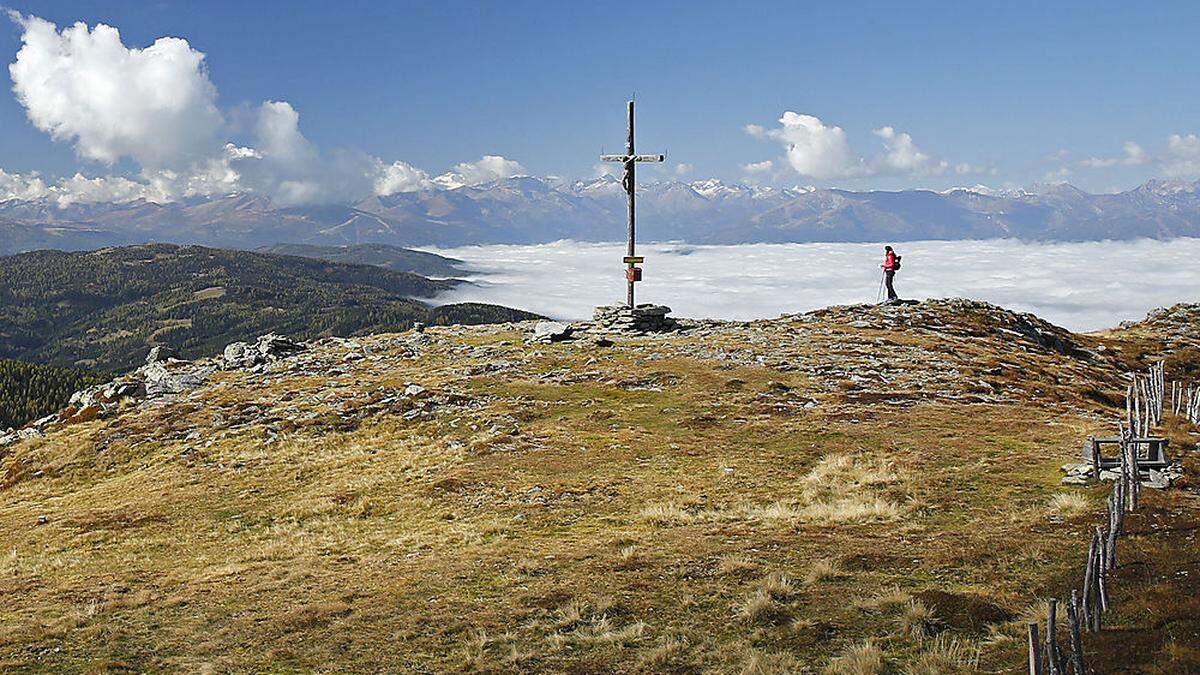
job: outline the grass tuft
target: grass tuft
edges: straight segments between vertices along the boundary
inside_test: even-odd
[[[834,560],[826,559],[822,559],[809,566],[804,576],[804,581],[810,585],[818,583],[823,581],[835,579],[844,575],[844,573],[839,564]]]
[[[831,660],[824,672],[830,675],[874,675],[882,672],[884,667],[884,655],[882,649],[872,640],[868,640],[848,648]]]
[[[908,675],[948,675],[956,673],[969,673],[978,672],[979,650],[956,638],[943,635],[937,638],[908,665],[904,672]]]
[[[1078,492],[1056,493],[1050,500],[1048,508],[1051,514],[1066,519],[1078,517],[1089,513],[1092,509],[1092,504],[1088,495]]]
[[[940,623],[932,610],[922,602],[914,599],[909,601],[897,619],[899,632],[916,641],[921,641],[933,635],[938,631]]]

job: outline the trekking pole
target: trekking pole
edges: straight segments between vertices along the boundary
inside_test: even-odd
[[[881,273],[881,274],[877,296],[877,302],[882,302],[884,282],[886,277],[886,271]]]

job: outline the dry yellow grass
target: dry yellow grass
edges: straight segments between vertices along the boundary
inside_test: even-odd
[[[834,560],[825,559],[817,561],[809,566],[806,571],[804,577],[804,581],[808,584],[815,584],[824,581],[839,578],[845,574],[838,563]]]
[[[0,595],[0,671],[79,671],[116,662],[138,671],[290,672],[343,671],[635,672],[640,671],[790,672],[829,662],[833,645],[859,645],[837,656],[838,672],[872,672],[885,665],[896,671],[940,658],[936,640],[889,636],[911,598],[952,578],[955,588],[985,589],[996,602],[1017,607],[1030,591],[1075,574],[1079,543],[1076,530],[1046,522],[1047,504],[1059,492],[1057,466],[1075,455],[1080,439],[1096,430],[1096,403],[1078,396],[1080,382],[1102,382],[1110,368],[1037,348],[1021,351],[972,333],[959,339],[910,329],[869,336],[827,324],[782,321],[667,339],[622,340],[603,352],[576,344],[525,346],[519,333],[431,328],[420,358],[403,357],[391,336],[364,339],[360,350],[381,360],[328,358],[344,375],[273,372],[251,378],[224,371],[194,396],[63,429],[5,450],[0,459]],[[1006,383],[1007,401],[982,402],[959,390],[937,359],[951,359],[962,374],[1009,359],[1038,381]],[[466,399],[414,417],[369,408],[366,395],[393,396],[410,382]],[[909,365],[886,383],[841,387],[825,373],[871,370],[883,352]],[[1000,671],[1020,665],[1021,644],[1001,639],[981,646],[980,666]],[[780,369],[754,356],[774,347],[788,350]],[[902,389],[902,406],[878,403]]]
[[[933,635],[938,629],[940,622],[931,609],[919,600],[910,600],[908,604],[904,606],[897,620],[899,632],[913,640],[920,641]]]
[[[1092,509],[1092,501],[1086,494],[1078,492],[1057,493],[1051,497],[1048,508],[1053,515],[1066,519],[1075,518],[1089,513]]]
[[[840,654],[831,660],[824,671],[830,675],[873,675],[883,672],[884,664],[884,655],[882,650],[874,641],[868,640],[849,647]]]
[[[904,669],[905,675],[952,675],[958,673],[978,673],[979,657],[979,650],[966,644],[958,638],[943,635],[936,638]]]

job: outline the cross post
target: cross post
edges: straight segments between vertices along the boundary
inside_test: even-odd
[[[627,267],[627,303],[630,308],[635,307],[634,292],[635,281],[640,280],[640,268],[635,265],[642,260],[636,256],[635,243],[635,166],[637,162],[665,162],[665,155],[636,155],[634,144],[634,101],[630,100],[627,104],[628,126],[626,149],[625,155],[600,155],[601,161],[619,162],[624,165],[622,185],[627,194],[627,247],[624,261]]]

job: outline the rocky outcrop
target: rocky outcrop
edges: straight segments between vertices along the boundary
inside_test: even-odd
[[[259,337],[255,343],[235,342],[226,346],[222,356],[225,369],[251,368],[258,365],[268,363],[303,351],[303,346],[284,337],[273,334],[269,334]]]
[[[956,332],[984,336],[991,336],[1028,343],[1065,355],[1085,357],[1089,355],[1079,348],[1071,332],[1029,313],[1015,312],[986,302],[961,298],[926,300],[918,303],[874,305],[868,304],[833,306],[812,311],[803,316],[821,319],[839,319],[852,328],[873,328],[885,330],[896,330],[911,326],[929,329],[952,329]]]
[[[23,429],[0,433],[0,448],[33,436],[56,426],[79,423],[110,416],[126,405],[187,392],[203,386],[213,374],[222,370],[242,370],[257,371],[268,365],[305,351],[306,345],[275,334],[260,336],[254,343],[236,342],[228,345],[221,356],[193,361],[176,359],[174,350],[164,346],[154,346],[147,356],[146,365],[106,383],[92,386],[74,393],[65,409],[32,422]]]

